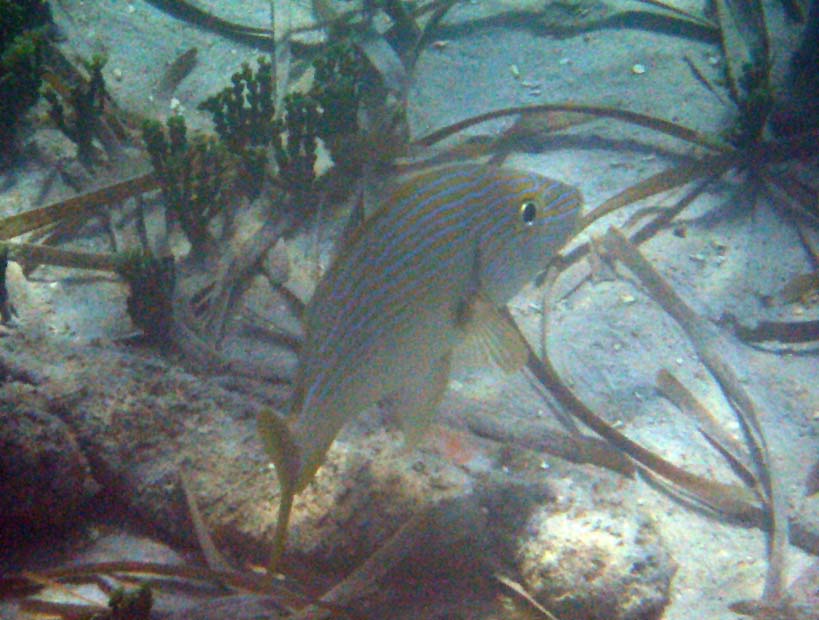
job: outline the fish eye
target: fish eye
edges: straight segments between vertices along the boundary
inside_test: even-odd
[[[537,207],[535,203],[530,201],[527,201],[521,205],[519,211],[521,219],[525,225],[529,226],[533,225],[537,215]]]

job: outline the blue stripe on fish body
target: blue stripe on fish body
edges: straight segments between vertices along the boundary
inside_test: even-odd
[[[393,196],[393,203],[370,229],[370,234],[359,236],[360,242],[346,264],[346,269],[337,269],[335,283],[346,289],[344,296],[331,289],[329,303],[337,303],[335,310],[337,318],[329,331],[325,330],[319,349],[331,356],[322,360],[323,364],[339,364],[352,347],[339,348],[333,344],[340,337],[355,340],[354,334],[370,334],[357,348],[367,347],[370,340],[381,336],[403,300],[423,292],[424,283],[434,284],[434,271],[446,273],[454,253],[474,251],[476,234],[500,235],[500,229],[510,224],[510,218],[496,217],[502,205],[515,199],[511,215],[517,218],[517,202],[526,198],[525,191],[532,194],[543,186],[567,187],[531,174],[469,166],[443,170],[423,175],[400,186]],[[478,217],[496,224],[482,231]],[[322,312],[322,319],[330,319],[325,308]],[[516,222],[511,222],[512,229],[520,228]],[[402,200],[394,200],[404,194],[409,194]]]
[[[502,368],[511,370],[525,363],[526,347],[518,331],[490,306],[503,304],[537,273],[571,235],[580,216],[581,198],[573,188],[531,173],[473,165],[462,165],[430,171],[398,184],[383,207],[352,236],[318,286],[304,316],[305,334],[290,412],[286,420],[268,409],[259,416],[259,428],[265,447],[276,466],[281,492],[270,570],[274,570],[284,549],[294,496],[311,481],[343,424],[384,396],[396,395],[404,428],[410,437],[419,437],[445,388],[452,349],[466,339],[487,351]]]
[[[400,299],[402,293],[410,294],[412,288],[416,287],[434,270],[445,272],[449,265],[447,260],[448,255],[464,250],[455,241],[465,234],[469,226],[459,209],[462,205],[458,204],[454,208],[438,212],[439,216],[434,222],[435,226],[426,229],[426,234],[420,236],[414,243],[409,236],[395,241],[397,245],[402,243],[407,249],[393,261],[384,261],[383,268],[378,272],[380,288],[368,290],[369,298],[369,312],[359,316],[357,322],[348,326],[353,330],[360,328],[377,312],[380,302],[388,301],[390,296]],[[492,206],[500,206],[500,201],[496,200]]]
[[[389,217],[382,217],[368,236],[367,242],[356,245],[356,252],[347,258],[347,269],[340,269],[337,273],[330,292],[330,303],[337,303],[339,314],[343,316],[352,316],[363,295],[378,295],[378,289],[373,287],[373,278],[362,278],[354,272],[360,270],[359,264],[367,269],[379,270],[378,279],[385,285],[405,282],[413,272],[405,272],[403,279],[395,280],[398,271],[411,263],[412,258],[401,255],[429,249],[439,238],[439,234],[457,236],[459,229],[467,227],[469,223],[466,200],[475,196],[469,193],[471,186],[467,184],[441,186],[440,182],[432,186],[440,188],[436,194],[420,184],[424,192],[415,196],[416,201],[406,200],[389,207]],[[337,323],[336,330],[329,332],[327,342],[338,336],[338,330],[342,325]],[[344,328],[361,327],[344,322]],[[456,201],[454,194],[458,191],[463,195]],[[363,322],[370,317],[360,317]],[[454,228],[447,228],[451,222]]]
[[[305,314],[306,336],[290,419],[293,433],[303,450],[297,486],[307,484],[342,425],[357,413],[400,387],[403,377],[421,374],[455,346],[462,334],[455,318],[456,310],[474,290],[476,273],[479,292],[496,304],[503,304],[539,271],[570,236],[580,215],[581,199],[576,190],[536,174],[476,165],[459,165],[427,172],[400,183],[387,198],[384,208],[365,223],[342,250],[318,286]]]
[[[477,178],[472,174],[466,177],[468,182],[463,182],[465,171],[459,167],[454,170],[446,170],[447,174],[432,173],[412,181],[412,186],[419,185],[430,176],[435,176],[435,182],[423,186],[423,193],[410,195],[391,209],[400,219],[400,225],[395,225],[383,231],[383,236],[379,241],[381,251],[376,255],[371,247],[367,263],[374,266],[385,265],[381,276],[387,282],[397,271],[413,261],[441,235],[459,235],[462,228],[475,228],[473,218],[469,218],[471,202],[483,200],[481,212],[493,213],[503,202],[509,201],[509,191],[496,179],[490,179],[493,183],[476,188],[475,181],[486,182],[481,178]],[[351,307],[363,292],[361,288],[367,281],[358,280],[357,287],[350,289],[356,278],[346,277],[347,282],[339,284],[334,300],[342,303],[345,312],[349,312]],[[409,250],[399,260],[390,262],[387,256],[390,252],[394,252],[396,247]],[[357,256],[351,258],[350,265],[362,259],[367,248],[362,248]],[[406,235],[407,231],[422,236],[414,243]],[[452,179],[459,180],[459,184],[454,187],[451,183]],[[450,222],[456,225],[455,230],[448,227]],[[494,190],[496,194],[490,198],[489,193]],[[516,194],[521,191],[517,188],[513,188]],[[455,192],[461,194],[455,199]],[[396,224],[391,219],[388,224]],[[499,220],[499,225],[503,225],[503,220]]]
[[[482,191],[474,187],[474,177],[464,178],[459,168],[446,174],[432,173],[411,180],[394,192],[390,200],[392,205],[388,207],[391,217],[382,219],[379,223],[380,234],[377,249],[370,244],[359,244],[357,253],[349,257],[349,265],[356,265],[368,253],[367,261],[374,265],[386,264],[388,254],[398,248],[408,247],[407,232],[423,235],[434,223],[438,229],[446,230],[446,220],[440,221],[446,212],[455,211],[456,222],[466,226],[469,222],[469,211],[465,209],[467,201],[485,198],[486,190]],[[349,301],[362,291],[350,289],[357,283],[362,284],[362,280],[347,277],[346,282],[337,281],[337,296],[340,292]],[[406,190],[419,188],[402,199],[401,196]],[[430,175],[435,177],[428,183]],[[343,277],[349,274],[338,274]]]

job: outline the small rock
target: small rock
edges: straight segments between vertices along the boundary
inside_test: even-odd
[[[19,526],[35,530],[62,526],[75,516],[77,511],[99,488],[91,476],[88,463],[71,431],[63,421],[51,414],[26,405],[20,406],[4,396],[0,405],[0,515],[0,522],[4,527],[15,528]]]

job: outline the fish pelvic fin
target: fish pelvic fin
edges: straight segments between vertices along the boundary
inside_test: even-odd
[[[297,490],[296,485],[299,474],[300,450],[294,439],[286,420],[271,409],[263,409],[259,415],[257,423],[260,436],[266,451],[275,467],[280,487],[280,500],[272,551],[268,569],[271,573],[275,572],[286,546],[289,523],[294,497]]]

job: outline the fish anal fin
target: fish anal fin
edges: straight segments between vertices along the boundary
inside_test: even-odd
[[[474,297],[468,310],[461,309],[463,319],[459,326],[464,335],[457,352],[459,361],[474,365],[481,366],[491,363],[508,373],[521,369],[526,363],[528,356],[528,346],[520,332],[509,316],[501,312],[489,299],[478,293]]]
[[[411,377],[399,390],[392,394],[389,400],[391,408],[401,428],[407,447],[414,447],[422,440],[430,426],[447,387],[450,371],[450,354],[446,354],[433,363],[427,372]]]

